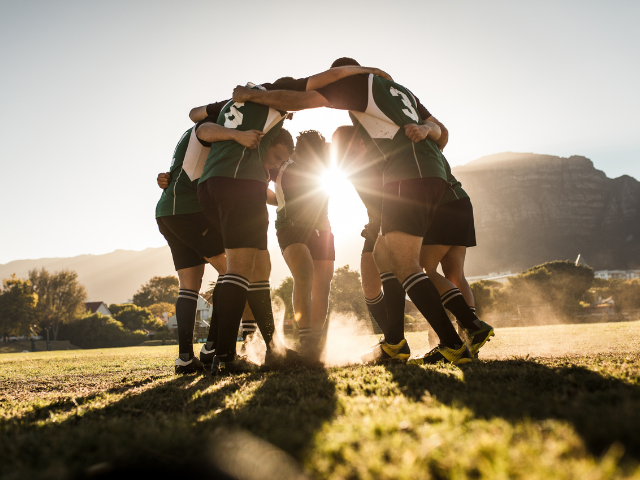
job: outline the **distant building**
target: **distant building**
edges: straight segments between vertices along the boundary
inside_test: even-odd
[[[502,283],[506,283],[509,277],[513,277],[519,274],[514,274],[509,270],[503,272],[497,273],[493,272],[483,276],[467,277],[467,282],[471,283],[483,280],[489,280],[496,281]]]
[[[209,324],[209,320],[212,315],[212,305],[207,302],[201,295],[199,295],[197,304],[196,319],[196,328],[199,327],[208,328]],[[177,319],[175,315],[168,318],[167,328],[171,329],[177,329]]]
[[[614,279],[620,279],[627,280],[636,279],[640,279],[640,270],[602,270],[594,272],[594,277],[607,280]]]
[[[111,318],[112,314],[104,302],[85,302],[85,308],[90,314],[99,313],[105,316],[110,316]]]

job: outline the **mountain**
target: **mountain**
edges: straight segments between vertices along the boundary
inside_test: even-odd
[[[640,269],[640,182],[627,175],[611,179],[595,168],[590,160],[581,156],[561,157],[528,153],[507,152],[481,158],[452,170],[473,201],[478,246],[468,251],[466,273],[471,276],[509,270],[516,272],[550,260],[573,260],[580,254],[593,269]]]

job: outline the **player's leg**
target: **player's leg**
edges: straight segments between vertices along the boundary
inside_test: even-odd
[[[301,345],[303,353],[310,347],[311,335],[312,294],[314,271],[313,259],[307,245],[303,243],[294,243],[287,246],[283,252],[283,256],[292,274],[294,280],[293,299],[293,303],[295,319],[298,325]]]
[[[197,266],[181,269],[177,271],[179,282],[179,294],[176,303],[176,317],[178,328],[179,358],[184,361],[189,361],[194,358],[193,345],[193,339],[197,306],[205,265],[203,264]]]
[[[257,329],[257,325],[255,317],[249,305],[249,300],[248,300],[243,312],[240,325],[242,338],[243,342],[242,347],[240,353],[244,354],[246,350],[246,346],[249,336],[255,333]],[[249,296],[251,291],[250,289],[248,296]]]
[[[380,276],[374,260],[373,251],[368,252],[363,252],[361,256],[361,279],[363,292],[370,315],[384,334],[387,327],[387,317],[386,304]]]
[[[314,273],[312,291],[312,307],[311,322],[312,336],[317,339],[320,346],[320,350],[324,349],[322,335],[326,333],[325,326],[328,312],[330,291],[334,270],[334,260],[313,260],[314,269]]]
[[[396,345],[404,339],[404,327],[405,291],[393,272],[393,266],[389,247],[385,236],[378,236],[374,249],[374,258],[380,277],[384,296],[384,300],[387,316],[386,315],[387,322],[384,330],[385,336],[385,340],[389,343]],[[410,353],[407,346],[405,353]]]

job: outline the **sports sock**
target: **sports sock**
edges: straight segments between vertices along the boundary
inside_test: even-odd
[[[403,286],[409,297],[418,309],[431,325],[440,339],[440,343],[449,347],[462,345],[462,341],[456,332],[444,309],[440,300],[440,296],[437,290],[427,275],[423,272],[417,272],[407,277],[403,282]]]
[[[301,343],[302,343],[311,338],[312,332],[311,327],[299,327],[299,338]]]
[[[241,321],[242,335],[243,341],[246,341],[246,338],[250,335],[256,331],[257,327],[255,319],[242,319]]]
[[[230,361],[234,359],[236,354],[236,341],[243,311],[247,300],[247,296],[249,281],[245,278],[239,275],[226,273],[223,284],[221,284],[217,303],[217,311],[219,319],[218,337],[216,351],[216,356],[224,361]]]
[[[219,325],[219,319],[217,311],[217,297],[218,299],[221,284],[224,282],[224,275],[219,275],[213,290],[212,295],[211,301],[212,307],[212,315],[210,321],[210,326],[205,347],[209,351],[216,348],[217,344],[218,333]]]
[[[365,301],[371,317],[374,323],[375,322],[382,332],[386,335],[386,331],[388,327],[387,312],[386,308],[386,303],[383,290],[379,295],[373,299],[369,299],[365,297]],[[374,328],[375,331],[375,325]]]
[[[176,305],[176,317],[178,329],[179,352],[180,358],[186,361],[193,358],[193,339],[195,323],[195,318],[197,309],[198,293],[197,291],[186,289],[180,289]],[[183,358],[184,354],[189,358]]]
[[[255,318],[255,322],[260,330],[267,347],[271,346],[275,331],[275,323],[273,315],[270,293],[270,285],[269,280],[264,280],[250,283],[247,298],[251,310]]]
[[[478,330],[478,326],[474,322],[478,320],[475,314],[467,304],[458,288],[454,288],[444,293],[441,297],[442,305],[454,315],[463,328],[473,331]]]
[[[398,344],[404,337],[404,318],[405,296],[405,291],[400,283],[392,272],[384,272],[379,276],[381,277],[387,314],[387,324],[384,330],[385,336],[385,342],[392,344]]]

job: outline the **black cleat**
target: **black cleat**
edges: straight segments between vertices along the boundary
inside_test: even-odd
[[[199,356],[201,362],[206,366],[210,366],[213,361],[213,359],[215,355],[215,348],[210,350],[206,350],[206,344],[204,344],[201,349]]]
[[[185,361],[179,358],[175,362],[175,374],[186,374],[204,371],[204,365],[198,358],[194,357],[190,361]]]
[[[465,364],[471,362],[473,358],[465,343],[458,347],[448,347],[441,344],[427,353],[422,357],[415,358],[408,360],[407,364],[417,365],[434,364],[439,362],[450,363],[457,365]]]
[[[284,352],[271,348],[267,349],[264,362],[264,366],[272,368],[284,368],[297,366],[303,364],[303,356],[298,352],[294,350],[284,347]]]
[[[214,376],[221,376],[238,374],[249,373],[253,373],[261,371],[260,366],[252,362],[245,357],[236,356],[232,361],[222,360],[217,356],[215,356],[211,365],[211,371]]]
[[[490,337],[495,336],[494,330],[492,326],[482,321],[480,321],[481,326],[478,330],[472,331],[464,329],[464,333],[468,340],[467,345],[472,355],[476,358],[478,357],[478,353],[481,347],[485,345],[486,342],[490,341]]]
[[[390,362],[406,361],[411,356],[410,348],[405,338],[403,339],[396,345],[391,344],[383,340],[373,347],[372,351],[366,354],[361,356],[362,362],[366,364],[376,364]]]

